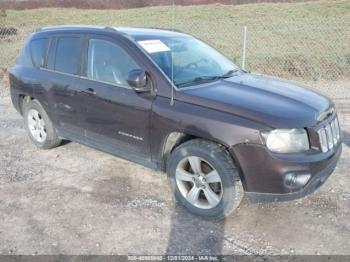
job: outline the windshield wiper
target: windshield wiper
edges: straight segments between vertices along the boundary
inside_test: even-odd
[[[188,86],[194,84],[198,84],[202,83],[209,82],[217,80],[221,78],[221,76],[205,76],[203,77],[197,77],[189,81],[180,83],[175,83],[177,87],[183,87]]]
[[[226,78],[232,77],[234,73],[242,71],[239,69],[232,69],[234,70],[230,70],[224,74],[219,76],[209,76],[197,77],[189,81],[180,83],[175,83],[177,87],[182,87],[191,86],[189,85],[204,83],[213,81]]]
[[[237,68],[237,69],[230,70],[224,74],[219,77],[222,78],[226,78],[234,76],[232,75],[234,74],[241,71],[241,70]]]

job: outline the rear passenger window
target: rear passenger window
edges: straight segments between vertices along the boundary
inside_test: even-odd
[[[80,38],[76,37],[60,37],[57,42],[57,46],[55,60],[54,70],[61,72],[77,75],[78,73],[79,66],[80,48]]]
[[[57,39],[53,38],[50,42],[48,50],[47,61],[47,68],[53,70],[54,70],[55,59],[55,55],[56,49]]]
[[[42,38],[44,39],[36,39],[31,41],[30,46],[31,54],[34,66],[36,67],[40,67],[43,66],[45,56],[47,41],[47,39]]]

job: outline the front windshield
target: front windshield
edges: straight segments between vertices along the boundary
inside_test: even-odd
[[[162,37],[157,39],[138,41],[142,48],[147,52],[153,60],[174,83],[179,88],[187,86],[199,84],[205,82],[214,81],[222,78],[231,76],[234,72],[239,71],[239,68],[229,60],[213,48],[193,37]]]

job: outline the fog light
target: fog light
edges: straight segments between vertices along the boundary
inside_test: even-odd
[[[284,181],[286,186],[292,188],[300,188],[307,184],[307,183],[311,177],[311,175],[309,174],[302,174],[288,173],[285,177]]]

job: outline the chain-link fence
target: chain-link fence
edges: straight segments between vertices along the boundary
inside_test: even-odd
[[[243,41],[244,26],[247,27],[246,69],[255,72],[263,73],[291,79],[306,80],[348,80],[350,76],[350,4],[346,1],[319,1],[307,3],[271,4],[256,4],[236,6],[216,4],[192,6],[182,6],[172,5],[123,10],[90,10],[68,9],[38,9],[18,11],[10,10],[0,12],[0,79],[4,79],[7,68],[14,63],[15,58],[27,36],[41,26],[64,24],[93,24],[113,26],[133,26],[167,28],[174,28],[194,35],[216,47],[233,60],[237,65],[242,65]]]

